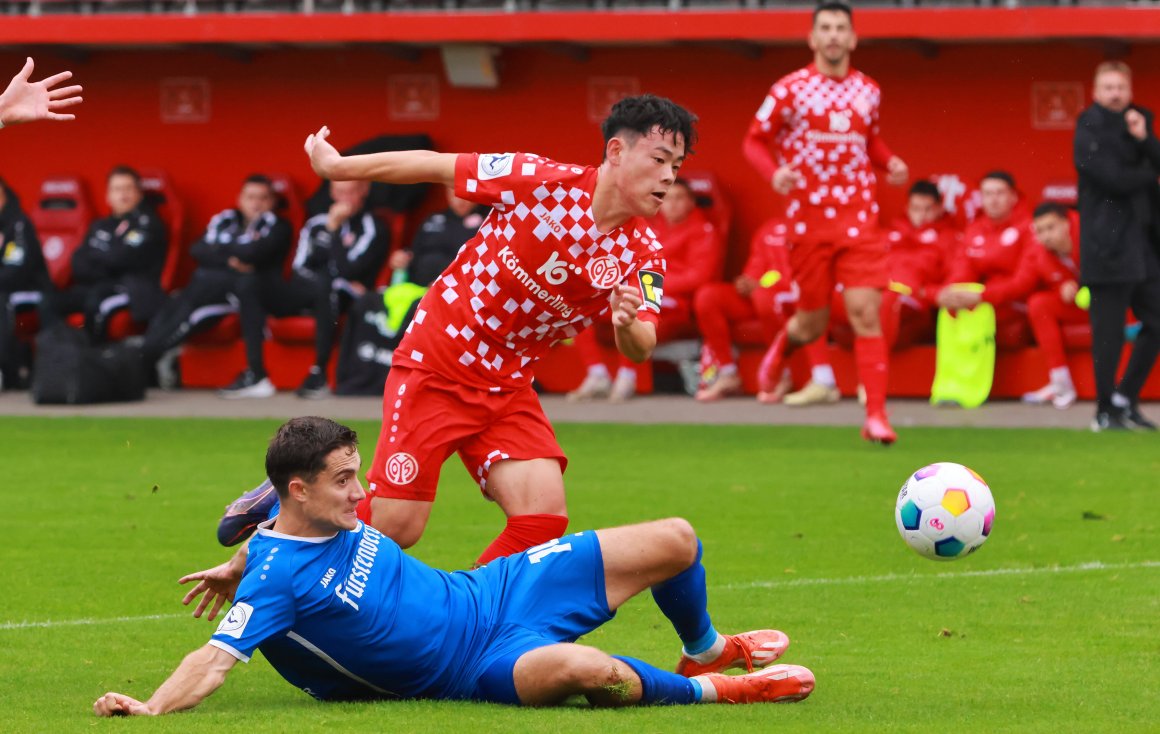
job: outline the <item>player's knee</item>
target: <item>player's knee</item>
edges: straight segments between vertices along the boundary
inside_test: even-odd
[[[675,565],[685,568],[692,564],[696,558],[698,540],[695,530],[689,521],[683,518],[675,517],[659,521],[662,525],[665,538],[665,545],[669,549],[671,558]]]
[[[632,702],[635,688],[631,669],[625,664],[596,649],[576,645],[559,672],[561,687],[572,692],[585,694],[594,703],[601,705],[624,705]]]
[[[372,511],[372,518],[371,525],[398,544],[401,548],[406,549],[416,545],[425,530],[426,518],[409,517],[398,513],[388,513],[376,512]]]

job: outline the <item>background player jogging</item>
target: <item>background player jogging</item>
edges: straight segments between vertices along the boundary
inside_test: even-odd
[[[868,440],[889,445],[897,439],[885,412],[888,352],[878,319],[882,290],[887,284],[885,243],[879,230],[876,179],[871,163],[886,170],[888,183],[902,186],[909,176],[907,165],[890,151],[878,133],[880,90],[876,82],[850,66],[850,57],[857,44],[850,6],[830,1],[816,7],[809,42],[815,62],[778,80],[772,87],[751,124],[743,145],[746,159],[787,201],[791,266],[801,290],[797,311],[773,342],[758,372],[762,392],[771,392],[781,374],[784,360],[794,349],[825,335],[832,291],[841,284],[849,319],[854,330],[857,376],[866,393],[866,418],[861,435]]]
[[[505,529],[478,559],[479,564],[561,536],[568,524],[562,475],[567,461],[531,385],[533,363],[557,341],[575,336],[610,309],[618,350],[637,363],[649,358],[654,348],[666,266],[660,246],[642,218],[654,217],[694,141],[694,116],[669,100],[646,95],[620,100],[603,123],[604,159],[598,168],[562,163],[528,153],[465,154],[407,151],[342,157],[330,143],[326,126],[308,138],[305,147],[316,173],[328,180],[369,180],[400,184],[428,182],[453,186],[456,196],[493,208],[485,221],[423,298],[395,355],[384,393],[382,430],[368,475],[369,493],[359,508],[359,517],[406,548],[418,541],[428,521],[442,463],[455,451],[487,497],[495,501],[508,517]],[[257,488],[232,506],[243,520]]]

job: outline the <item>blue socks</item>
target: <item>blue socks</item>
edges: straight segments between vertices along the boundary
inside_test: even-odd
[[[617,655],[613,657],[627,664],[641,679],[642,687],[641,704],[671,705],[692,704],[700,701],[702,690],[698,682],[671,672],[661,670],[642,661],[629,657]]]
[[[716,643],[718,635],[711,622],[707,609],[706,573],[701,561],[704,552],[699,539],[696,558],[691,566],[676,576],[651,588],[656,604],[673,625],[684,646],[685,653],[692,655],[706,651]]]

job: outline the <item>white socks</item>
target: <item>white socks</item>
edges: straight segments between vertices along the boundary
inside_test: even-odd
[[[836,387],[836,380],[831,364],[814,365],[811,370],[811,381],[828,388],[832,388]]]

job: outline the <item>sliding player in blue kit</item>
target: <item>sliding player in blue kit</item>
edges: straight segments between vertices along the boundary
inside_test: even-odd
[[[441,572],[405,555],[396,543],[357,519],[356,507],[366,494],[358,479],[360,463],[355,432],[328,419],[307,417],[287,421],[270,442],[265,468],[281,498],[281,514],[261,525],[252,539],[240,585],[227,564],[183,578],[200,582],[185,602],[207,592],[195,615],[202,613],[210,596],[225,596],[235,602],[207,645],[192,652],[145,703],[112,691],[93,703],[96,715],[154,715],[194,707],[221,685],[230,669],[260,649],[275,669],[292,684],[321,700],[392,698],[462,699],[525,705],[553,705],[579,693],[596,705],[748,703],[802,700],[814,689],[814,675],[803,666],[771,664],[787,649],[788,637],[770,629],[730,636],[717,633],[709,619],[701,545],[688,521],[673,519],[568,535],[468,572]],[[634,659],[610,654],[572,642],[611,619],[620,605],[647,588],[684,643],[676,674]],[[720,672],[732,668],[763,669],[731,677]]]

